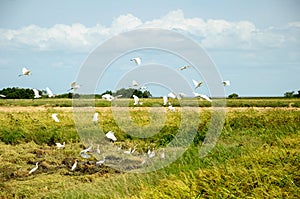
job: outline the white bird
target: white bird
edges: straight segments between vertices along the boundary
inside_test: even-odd
[[[142,62],[141,58],[140,57],[136,57],[134,58],[133,58],[129,61],[134,61],[136,65],[140,65]]]
[[[137,145],[135,145],[133,149],[132,151],[131,149],[131,154],[133,154],[135,152],[136,148]]]
[[[193,66],[187,65],[185,66],[183,66],[179,68],[179,70],[183,70],[191,67]]]
[[[5,98],[6,98],[6,96],[2,94],[0,94],[0,97]]]
[[[172,92],[171,92],[167,95],[170,99],[171,98],[175,99],[176,97],[176,95]]]
[[[114,141],[118,140],[117,139],[114,134],[114,132],[110,131],[107,133],[106,132],[106,137]]]
[[[132,86],[135,87],[139,85],[137,82],[138,81],[132,80]]]
[[[167,96],[163,96],[163,103],[164,107],[166,104],[167,106],[168,98]]]
[[[71,169],[71,171],[74,171],[76,169],[78,161],[76,158],[75,161]]]
[[[36,99],[41,97],[41,95],[40,95],[38,90],[34,88],[33,90],[34,94],[34,98]]]
[[[175,107],[173,107],[170,103],[168,107],[169,110],[174,112],[175,111]]]
[[[120,151],[122,149],[122,145],[120,145],[117,150],[118,151]]]
[[[55,96],[51,90],[47,87],[46,86],[46,91],[48,95],[49,98],[55,97]]]
[[[91,158],[89,157],[91,156],[86,153],[80,153],[81,157],[86,159]]]
[[[131,148],[130,148],[126,151],[124,151],[124,154],[131,154]]]
[[[71,88],[67,91],[74,90],[75,91],[80,88],[80,85],[76,84],[76,82],[72,82],[71,84]]]
[[[135,95],[133,95],[134,101],[134,106],[138,105],[138,104],[142,105],[142,102],[138,101],[141,100]]]
[[[231,81],[227,80],[222,82],[224,86],[230,86],[230,82]]]
[[[154,150],[150,152],[151,153],[147,155],[149,156],[147,157],[152,158],[155,156],[155,151]]]
[[[105,156],[103,159],[96,162],[96,165],[101,165],[105,162],[106,158]]]
[[[32,169],[29,171],[29,175],[30,174],[34,172],[38,169],[38,163],[40,162],[36,162],[36,166]]]
[[[22,74],[18,75],[21,76],[23,76],[28,75],[26,76],[31,75],[31,71],[29,70],[24,67],[22,69]]]
[[[196,89],[201,86],[203,82],[201,81],[197,82],[196,80],[192,79],[193,83],[195,87],[195,89]]]
[[[93,146],[94,145],[90,145],[89,147],[81,151],[80,154],[82,153],[86,153],[91,151]]]
[[[165,159],[165,149],[163,147],[161,155],[161,159]]]
[[[95,112],[93,116],[93,122],[96,123],[98,122],[98,112]]]
[[[56,113],[54,113],[53,112],[52,117],[55,122],[59,122],[59,120]]]
[[[65,146],[65,142],[62,143],[64,144],[58,143],[56,143],[57,148],[60,149],[64,148]]]
[[[203,94],[199,94],[199,93],[194,92],[192,93],[196,96],[194,97],[199,97],[204,99],[210,102],[212,102],[212,100],[207,96]]]
[[[99,154],[101,153],[99,143],[97,146],[96,153]]]

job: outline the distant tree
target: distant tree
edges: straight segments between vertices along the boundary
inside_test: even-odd
[[[234,98],[238,98],[239,97],[238,94],[234,93],[233,93],[229,95],[228,98],[233,99]]]
[[[143,98],[148,98],[152,97],[152,94],[148,91],[147,90],[143,92]]]
[[[292,92],[286,92],[284,93],[284,97],[288,98],[292,98],[294,95],[294,91],[290,91]]]
[[[122,88],[118,90],[117,90],[115,94],[116,95],[122,95],[122,98],[132,98],[134,94],[135,95],[140,98],[147,98],[152,97],[151,93],[148,91],[146,91],[142,92],[141,90],[130,88]]]
[[[1,94],[5,95],[7,99],[33,99],[34,97],[34,93],[32,89],[26,88],[28,89],[22,88],[14,87],[12,88],[5,88],[0,91]]]

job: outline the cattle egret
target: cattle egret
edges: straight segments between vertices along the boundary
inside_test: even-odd
[[[107,138],[113,140],[111,141],[116,141],[117,139],[114,134],[114,132],[110,131],[107,133],[106,132],[106,136]]]
[[[18,75],[21,76],[23,76],[28,75],[26,76],[31,75],[31,71],[29,70],[24,67],[22,69],[22,74]]]
[[[101,153],[99,143],[97,146],[96,153],[99,154]]]
[[[207,96],[203,94],[199,94],[199,93],[194,92],[192,93],[196,96],[194,97],[199,97],[204,99],[210,102],[212,102],[212,100]]]
[[[74,90],[75,91],[80,88],[80,85],[76,84],[76,82],[72,82],[71,84],[71,88],[67,91]]]
[[[59,122],[59,120],[56,113],[54,113],[53,112],[52,117],[55,122]]]
[[[137,57],[133,58],[129,61],[134,61],[136,65],[140,65],[142,61],[140,57]]]
[[[89,147],[81,151],[80,153],[86,153],[90,151],[91,151],[91,150],[93,146],[94,145],[90,145]]]
[[[170,103],[168,107],[169,110],[174,112],[175,111],[175,107],[173,107]]]
[[[36,99],[41,97],[38,90],[37,89],[33,89],[34,95],[35,100]]]
[[[102,99],[106,99],[107,101],[111,101],[115,98],[111,95],[109,94],[104,94],[103,96],[102,94]]]
[[[131,152],[132,155],[135,151],[136,149],[136,147],[137,145],[136,144]]]
[[[163,96],[163,104],[164,106],[167,105],[168,100],[167,96]]]
[[[222,82],[224,86],[230,86],[230,82],[231,81],[227,80]]]
[[[183,70],[191,67],[193,66],[187,65],[185,66],[183,66],[179,68],[179,70]]]
[[[201,86],[203,82],[202,81],[198,82],[196,80],[192,79],[193,83],[195,87],[195,89],[196,89]]]
[[[106,158],[105,156],[103,159],[96,162],[96,165],[101,165],[105,162]]]
[[[55,96],[51,90],[47,87],[46,86],[46,91],[49,98],[55,97]]]
[[[134,101],[134,106],[138,105],[138,104],[142,105],[142,102],[138,101],[141,100],[135,95],[133,95]]]
[[[30,174],[34,172],[38,169],[38,162],[36,162],[36,166],[32,169],[29,171],[29,175]]]
[[[176,95],[172,92],[171,92],[167,95],[170,99],[171,98],[175,99],[176,97]]]
[[[6,96],[2,94],[0,94],[0,97],[5,98],[6,98]]]
[[[133,88],[134,87],[138,86],[138,85],[137,81],[133,80],[132,83]]]
[[[93,122],[96,123],[98,122],[98,113],[96,111],[93,116]]]
[[[77,166],[78,160],[76,159],[71,169],[71,171],[74,171],[75,170]]]
[[[91,158],[89,157],[91,156],[86,153],[82,153],[80,152],[81,157],[86,159]]]
[[[57,148],[60,149],[64,148],[65,146],[65,142],[62,143],[64,144],[58,143],[56,143]]]
[[[131,154],[131,148],[130,148],[126,151],[124,151],[124,154]]]

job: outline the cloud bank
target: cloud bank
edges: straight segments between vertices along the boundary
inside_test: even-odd
[[[7,50],[15,50],[22,49],[42,51],[56,51],[58,50],[76,52],[87,52],[93,49],[101,42],[113,36],[122,32],[133,30],[137,28],[160,28],[177,31],[185,35],[190,37],[200,43],[205,49],[252,50],[270,48],[297,47],[300,43],[300,21],[289,22],[285,27],[269,27],[265,29],[258,29],[255,24],[249,21],[241,21],[233,22],[220,19],[218,20],[213,19],[205,20],[198,18],[186,18],[182,10],[176,10],[170,12],[161,18],[143,22],[137,17],[131,14],[121,15],[113,20],[111,25],[108,27],[98,24],[92,27],[87,27],[80,23],[69,25],[61,24],[57,24],[49,28],[46,28],[35,25],[31,25],[17,29],[0,29],[0,48]]]

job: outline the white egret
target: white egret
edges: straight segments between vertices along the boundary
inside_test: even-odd
[[[139,84],[136,82],[138,81],[132,80],[132,85],[133,87],[137,87]]]
[[[131,154],[131,148],[130,148],[126,151],[124,151],[124,154]]]
[[[133,58],[129,61],[134,61],[136,65],[140,65],[142,62],[141,58],[140,57],[136,57],[134,58]]]
[[[30,174],[34,172],[38,169],[38,163],[40,162],[36,162],[36,166],[32,169],[29,171],[29,175]]]
[[[31,75],[31,71],[27,69],[24,67],[22,69],[22,74],[18,75],[20,76],[24,76],[27,75],[25,76]]]
[[[5,98],[6,98],[6,96],[2,94],[0,94],[0,97]]]
[[[168,97],[167,96],[163,96],[163,104],[164,106],[167,105],[168,101]]]
[[[34,98],[36,99],[41,97],[41,95],[40,95],[38,90],[34,88],[35,89],[32,89],[34,93]]]
[[[49,98],[55,97],[55,96],[51,90],[47,87],[46,86],[46,91]]]
[[[131,152],[132,155],[135,151],[137,146],[136,144]]]
[[[179,70],[183,70],[191,67],[193,66],[187,65],[185,66],[183,66],[179,68]]]
[[[134,101],[134,106],[138,105],[138,104],[142,105],[142,101],[141,103],[140,100],[136,95],[133,95]]]
[[[60,149],[64,148],[65,146],[65,142],[62,143],[64,144],[58,143],[56,143],[57,148]]]
[[[68,91],[74,90],[75,91],[80,88],[80,84],[79,86],[76,82],[72,82],[71,85],[71,87]]]
[[[207,96],[203,94],[199,94],[199,93],[194,92],[192,93],[196,96],[194,97],[199,97],[204,99],[210,102],[212,102],[212,100]]]
[[[59,122],[59,120],[56,113],[54,113],[53,112],[52,117],[55,122]]]
[[[113,140],[111,141],[116,141],[117,139],[114,134],[114,132],[110,131],[107,133],[106,132],[106,136],[107,138]]]
[[[230,81],[228,80],[226,80],[222,82],[224,86],[230,86]]]
[[[169,110],[174,112],[175,111],[175,107],[172,106],[172,104],[169,104],[168,108]]]
[[[97,146],[96,153],[99,154],[101,153],[99,143]]]
[[[93,146],[94,145],[90,145],[89,147],[81,151],[80,153],[86,153],[91,151]]]
[[[78,161],[76,158],[75,161],[71,169],[71,171],[74,171],[76,169]]]
[[[195,87],[195,89],[196,89],[201,86],[203,82],[201,81],[197,82],[196,80],[192,79],[193,83]]]
[[[153,152],[152,150],[148,156],[149,158],[153,158],[155,155],[155,151],[153,149]]]
[[[98,122],[98,112],[95,112],[93,116],[93,122],[96,123]]]
[[[176,97],[176,95],[172,92],[171,92],[167,95],[170,99],[171,98],[175,99]]]
[[[86,153],[82,153],[80,152],[81,157],[86,159],[91,158],[89,157],[91,156]]]
[[[161,155],[161,159],[165,159],[165,149],[163,147]]]
[[[104,164],[104,163],[106,159],[106,157],[103,158],[103,159],[96,162],[96,165],[100,165]]]

